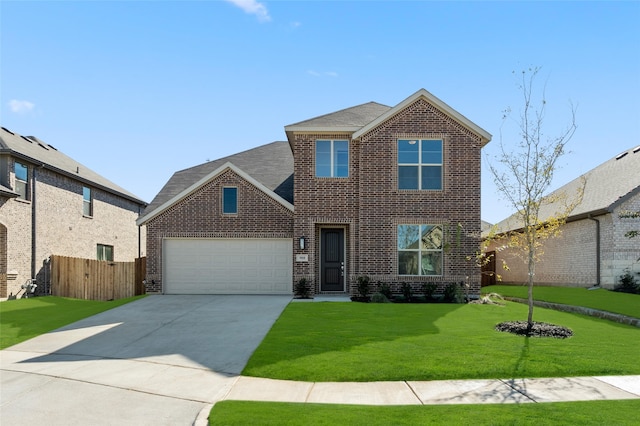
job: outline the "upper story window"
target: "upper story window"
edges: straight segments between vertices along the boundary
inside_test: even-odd
[[[106,261],[112,261],[114,260],[113,253],[113,246],[109,245],[98,244],[97,247],[97,260]]]
[[[222,191],[222,210],[223,214],[238,214],[238,195],[236,187],[224,187]]]
[[[93,216],[93,200],[91,190],[89,187],[83,187],[83,215],[89,217]]]
[[[439,139],[400,139],[398,142],[398,188],[402,190],[442,190],[443,141]]]
[[[349,142],[346,140],[317,140],[315,153],[316,177],[330,177],[345,178],[349,176]]]
[[[18,198],[25,200],[29,200],[28,181],[28,168],[26,165],[16,162],[14,164],[14,170],[16,182],[15,186],[16,191],[19,195],[18,194]]]
[[[443,229],[441,225],[398,225],[398,275],[417,275],[424,276],[435,275],[437,276],[442,275],[443,263]]]

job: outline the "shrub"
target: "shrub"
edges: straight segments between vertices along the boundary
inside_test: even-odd
[[[443,294],[443,300],[448,303],[462,303],[463,297],[462,291],[458,283],[450,283],[445,286]]]
[[[360,296],[361,297],[365,298],[369,295],[370,291],[370,279],[368,276],[364,275],[365,276],[359,276],[357,279],[357,289]]]
[[[435,283],[423,283],[421,286],[421,290],[425,297],[425,301],[434,300],[433,296],[437,288],[437,284]]]
[[[401,290],[403,295],[406,302],[410,302],[412,297],[412,290],[411,285],[405,282],[401,282]]]
[[[307,281],[306,278],[301,278],[295,285],[294,291],[295,295],[299,298],[308,298],[309,296],[309,289],[307,285]]]
[[[371,300],[372,303],[391,303],[389,299],[382,293],[378,292],[377,292],[372,295]]]
[[[378,292],[385,296],[388,300],[392,299],[392,292],[390,286],[386,283],[379,281],[378,282]]]
[[[619,277],[619,283],[614,287],[614,291],[628,293],[636,294],[640,294],[640,286],[636,280],[631,273],[629,269],[625,269],[625,273]]]

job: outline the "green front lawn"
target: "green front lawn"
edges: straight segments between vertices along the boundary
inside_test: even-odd
[[[111,301],[93,301],[50,296],[5,301],[0,303],[0,350],[82,319],[133,301],[145,296],[139,296]]]
[[[637,356],[640,346],[640,329],[600,319],[539,308],[534,310],[534,320],[563,325],[574,330],[574,336],[565,340],[550,338],[527,338],[494,331],[494,326],[502,321],[527,319],[527,305],[510,302],[505,306],[469,304],[377,304],[324,302],[320,303],[290,303],[246,365],[242,375],[305,381],[373,381],[545,377],[640,374]]]
[[[483,405],[385,406],[336,405],[227,401],[223,401],[216,404],[212,410],[209,419],[209,425],[329,425],[417,425],[597,425],[638,425],[637,415],[640,410],[640,400],[621,400],[619,401],[600,401],[524,404]]]
[[[533,291],[534,300],[584,307],[640,318],[640,295],[616,292],[604,289],[590,290],[583,288],[557,287],[546,286],[534,286]],[[524,299],[528,299],[528,287],[525,285],[496,285],[482,288],[482,293],[497,293],[503,296],[516,297]]]

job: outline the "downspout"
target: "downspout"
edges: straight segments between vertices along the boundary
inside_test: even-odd
[[[596,286],[600,287],[601,283],[601,249],[600,226],[600,221],[590,215],[587,217],[591,220],[596,222],[596,271],[597,277]]]
[[[37,172],[37,168],[35,165],[33,168],[31,183],[31,204],[32,208],[31,227],[31,274],[30,278],[36,278],[36,238],[37,234],[36,225],[36,190]]]

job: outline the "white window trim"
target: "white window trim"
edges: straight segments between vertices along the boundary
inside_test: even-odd
[[[440,192],[444,190],[444,139],[440,138],[398,138],[396,141],[396,159],[399,155],[398,150],[398,142],[401,140],[415,140],[419,143],[418,156],[418,163],[401,163],[397,160],[397,171],[398,187],[399,185],[399,170],[401,166],[409,166],[418,167],[418,189],[397,189],[401,191],[433,191]],[[422,145],[423,141],[440,141],[442,152],[441,151],[442,159],[441,163],[422,163]],[[422,166],[440,166],[440,189],[422,189]]]

